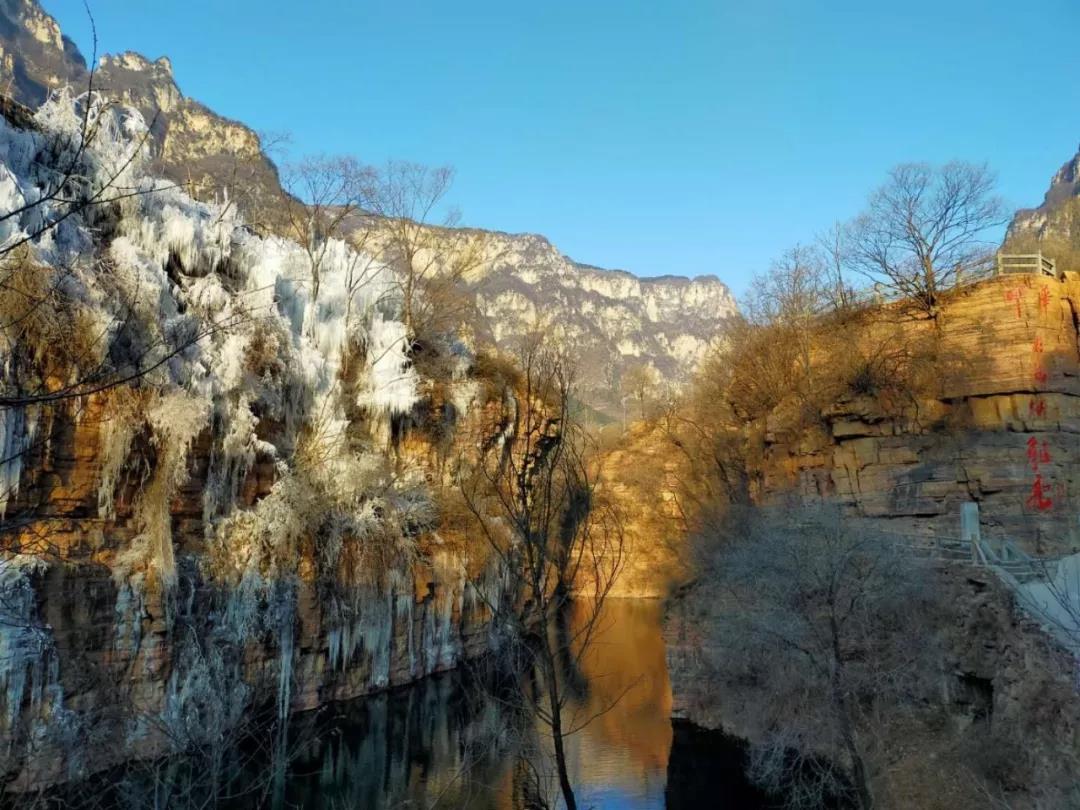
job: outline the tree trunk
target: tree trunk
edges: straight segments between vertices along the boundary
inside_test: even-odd
[[[852,774],[861,810],[871,810],[874,804],[873,796],[869,786],[865,764],[859,752],[849,720],[845,713],[841,720],[844,743],[851,762]]]
[[[927,311],[931,318],[936,319],[937,315],[937,306],[938,298],[935,268],[931,262],[928,260],[924,262],[924,277]]]
[[[554,682],[554,670],[550,670],[551,684],[549,688],[549,697],[552,722],[551,727],[554,751],[559,782],[561,790],[567,810],[576,810],[577,806],[568,773],[564,745],[563,732],[561,726],[561,708],[559,704],[557,688]]]
[[[874,803],[867,775],[865,764],[857,745],[854,724],[851,714],[848,699],[843,687],[842,662],[839,627],[834,616],[830,616],[830,629],[832,637],[833,662],[831,676],[831,686],[833,707],[837,714],[842,741],[851,762],[852,777],[855,785],[860,810],[872,810]]]

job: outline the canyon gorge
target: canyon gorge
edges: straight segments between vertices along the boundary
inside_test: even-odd
[[[1037,260],[1026,272],[1000,272],[989,246],[939,287],[885,290],[880,278],[853,291],[819,252],[812,301],[763,316],[711,272],[644,277],[576,262],[542,235],[477,229],[434,218],[453,173],[400,163],[378,170],[343,159],[278,166],[268,139],[180,92],[170,59],[126,52],[87,59],[36,0],[0,1],[0,800],[78,806],[165,806],[570,806],[570,780],[587,806],[696,807],[720,794],[739,806],[1078,807],[1080,625],[1058,624],[1036,602],[1071,590],[1080,564],[1080,256],[1078,155],[1055,175],[1042,205],[995,224],[1003,252]],[[862,626],[874,594],[849,598],[860,638],[834,647],[830,680],[812,706],[762,701],[763,686],[797,671],[751,658],[741,671],[730,660],[759,645],[732,637],[726,624],[785,564],[765,557],[732,589],[733,547],[777,539],[753,527],[761,514],[784,517],[777,547],[827,513],[855,543],[844,564],[872,540],[897,554],[862,571],[875,583],[892,563],[922,579],[891,602],[887,621]],[[919,642],[896,658],[933,662],[897,704],[881,710],[876,697],[906,680],[900,664],[840,696],[837,661],[864,667],[907,619]],[[783,735],[785,719],[804,720],[829,701],[859,717],[829,742]],[[802,260],[772,265],[767,298],[802,295]],[[834,789],[807,800],[793,787],[806,770]],[[508,700],[509,670],[526,682],[529,704]],[[378,209],[410,184],[420,204]],[[758,777],[768,765],[790,781],[779,789]],[[806,602],[842,588],[808,588]],[[856,742],[873,752],[865,775]]]

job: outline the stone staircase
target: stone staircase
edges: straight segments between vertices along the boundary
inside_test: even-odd
[[[1022,585],[1038,581],[1049,582],[1054,580],[1060,557],[1035,557],[1018,548],[1011,540],[1002,539],[995,542],[984,540],[967,541],[968,548],[973,548],[978,557],[978,564],[992,568],[1012,585],[1012,580]]]
[[[1080,554],[1069,557],[1038,557],[1028,554],[1006,537],[984,538],[977,523],[973,529],[970,521],[965,521],[961,538],[889,532],[882,533],[885,538],[900,545],[913,555],[947,565],[974,566],[992,571],[1013,593],[1020,612],[1019,620],[1024,628],[1042,631],[1080,660]]]
[[[962,550],[966,550],[969,563],[990,569],[1013,593],[1020,615],[1020,625],[1026,629],[1041,631],[1080,661],[1080,556],[1037,557],[1028,554],[1007,538],[984,539],[977,529],[961,541],[948,541],[944,543],[955,560]]]
[[[985,540],[960,539],[893,532],[885,532],[883,536],[905,547],[912,555],[948,564],[971,565],[990,567],[1005,573],[1020,583],[1025,583],[1053,577],[1057,558],[1038,558],[1028,555],[1008,540],[989,542]]]

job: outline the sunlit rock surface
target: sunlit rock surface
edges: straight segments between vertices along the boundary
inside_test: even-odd
[[[4,311],[32,326],[23,296],[37,284],[63,292],[37,300],[30,312],[65,323],[65,340],[83,349],[70,355],[40,341],[32,327],[17,332],[1,370],[5,392],[28,392],[26,401],[0,408],[2,547],[0,553],[0,766],[8,783],[20,788],[73,779],[134,756],[150,757],[219,737],[249,712],[269,711],[269,719],[409,681],[452,666],[487,643],[486,601],[498,598],[503,580],[437,534],[435,494],[447,466],[431,464],[435,446],[451,456],[490,440],[502,429],[501,400],[483,400],[467,354],[448,347],[448,377],[424,379],[410,362],[389,269],[380,269],[358,290],[344,283],[354,252],[341,241],[328,244],[316,297],[302,247],[277,237],[256,235],[233,206],[200,202],[154,175],[142,116],[134,109],[61,93],[39,108],[26,129],[0,119],[0,206],[21,213],[3,221],[0,242],[25,242],[25,252],[5,255]],[[87,182],[139,190],[105,204],[67,213],[65,197],[44,195],[57,166],[71,162]],[[66,396],[111,364],[131,380],[78,398]],[[95,137],[83,144],[84,117]],[[58,224],[38,234],[40,221]]]
[[[681,478],[687,474],[684,458],[672,445],[661,425],[639,422],[632,425],[616,447],[602,454],[600,466],[600,497],[613,506],[622,521],[623,544],[620,573],[611,590],[612,594],[619,597],[664,598],[689,576],[684,514],[677,498]]]
[[[628,393],[621,388],[622,377],[631,367],[650,366],[658,372],[658,379],[673,387],[685,383],[736,308],[732,294],[715,276],[639,278],[623,271],[594,268],[574,262],[541,236],[487,233],[484,264],[470,277],[470,284],[496,344],[510,350],[521,335],[539,329],[565,342],[579,359],[581,396],[585,403],[601,412],[609,420],[624,418]]]
[[[934,354],[925,362],[927,383],[911,398],[855,395],[828,408],[821,426],[793,432],[771,417],[763,434],[761,462],[755,469],[756,497],[763,501],[785,497],[791,492],[844,505],[852,515],[881,519],[881,528],[926,538],[959,539],[961,503],[977,501],[985,539],[1010,539],[1033,554],[1057,554],[1080,544],[1080,361],[1078,342],[1080,276],[1070,273],[1062,281],[1046,275],[1005,275],[963,288],[945,306],[937,328],[927,321],[902,321],[870,327],[865,340],[887,346],[921,346]]]

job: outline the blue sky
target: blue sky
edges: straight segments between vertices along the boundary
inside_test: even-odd
[[[1080,140],[1080,4],[1074,0],[859,0],[733,0],[652,2],[567,0],[480,2],[220,0],[91,0],[102,51],[137,50],[152,58],[168,54],[182,92],[261,131],[291,131],[296,153],[350,153],[375,164],[391,157],[454,166],[458,175],[452,197],[469,226],[542,233],[576,260],[648,275],[715,273],[740,293],[751,274],[766,269],[771,258],[833,222],[853,215],[890,166],[906,160],[986,160],[999,173],[1001,194],[1014,207],[1038,204],[1052,173],[1074,153]],[[43,0],[88,56],[90,39],[82,0]]]

